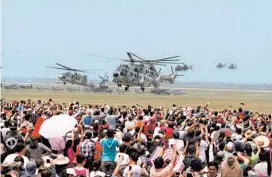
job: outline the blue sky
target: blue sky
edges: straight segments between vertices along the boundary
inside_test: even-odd
[[[83,55],[89,53],[117,58],[127,58],[125,52],[130,51],[144,58],[153,59],[170,56],[180,55],[183,62],[195,65],[194,70],[187,72],[185,77],[180,77],[179,81],[191,82],[204,81],[221,81],[235,83],[271,83],[271,76],[267,74],[271,70],[272,60],[272,25],[271,21],[272,13],[272,0],[257,1],[249,0],[227,0],[223,1],[215,0],[173,0],[169,1],[161,0],[70,0],[2,0],[1,14],[2,18],[2,41],[2,77],[54,77],[62,72],[46,68],[47,65],[51,65],[57,62],[73,67],[83,69],[106,69],[95,75],[89,75],[89,79],[95,79],[107,71],[112,77],[112,72],[122,62],[116,61],[105,63],[106,59]],[[216,61],[236,62],[238,67],[237,71],[221,70],[215,69]],[[164,73],[170,72],[169,68],[163,68]]]

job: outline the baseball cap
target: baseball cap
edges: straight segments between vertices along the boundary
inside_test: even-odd
[[[28,162],[26,165],[25,174],[26,176],[31,177],[35,177],[36,175],[35,176],[36,170],[36,163],[32,162]]]

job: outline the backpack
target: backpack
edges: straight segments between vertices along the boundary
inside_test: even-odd
[[[98,142],[95,142],[94,158],[94,160],[98,161],[101,160],[102,153],[102,149],[103,149],[101,144],[99,144],[101,143],[97,141]]]

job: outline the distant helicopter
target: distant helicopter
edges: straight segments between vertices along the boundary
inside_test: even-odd
[[[193,65],[187,66],[189,65],[183,64],[185,65],[178,65],[175,67],[175,71],[187,71],[193,69]]]
[[[174,72],[172,65],[171,68],[172,73],[168,75],[160,75],[159,78],[160,82],[164,82],[167,83],[167,82],[171,84],[174,84],[176,79],[176,77],[180,76],[184,76],[185,75],[180,75],[176,73],[178,72]]]
[[[59,66],[57,67],[51,66],[47,66],[47,68],[51,68],[56,69],[68,71],[68,72],[63,73],[56,78],[62,81],[64,85],[67,83],[71,83],[73,85],[79,85],[88,87],[92,87],[93,85],[92,83],[87,80],[87,76],[85,75],[80,74],[77,72],[86,73],[90,73],[94,74],[93,71],[98,71],[96,70],[84,70],[74,69],[63,65],[58,63],[55,64]],[[102,70],[100,69],[99,69],[97,70]]]
[[[155,65],[166,66],[166,64],[185,64],[183,63],[178,63],[179,59],[173,59],[180,57],[178,56],[169,57],[155,60],[146,60],[132,53],[128,52],[127,53],[129,59],[127,60],[128,59],[122,60],[130,63],[126,64],[122,64],[116,68],[115,72],[113,74],[113,82],[117,84],[119,88],[120,87],[125,84],[125,90],[128,91],[129,87],[132,86],[140,86],[142,91],[144,91],[146,87],[150,87],[151,85],[155,88],[158,88],[162,79],[160,76],[160,71],[162,70],[157,71],[155,67]],[[172,75],[173,73],[172,74],[165,76],[164,75],[164,80],[170,80],[168,81],[175,79],[176,76]],[[137,59],[137,60],[133,58],[134,57],[138,58]]]
[[[96,87],[96,85],[92,83],[93,85],[91,86],[94,92],[111,92],[113,91],[109,88],[110,87],[106,85],[106,82],[110,81],[108,79],[107,73],[103,76],[105,77],[100,76],[98,77],[102,80],[101,81]]]
[[[232,63],[228,66],[228,69],[233,70],[237,68],[236,64]]]
[[[226,67],[226,66],[225,62],[224,64],[220,62],[220,63],[217,64],[216,67],[221,69]]]

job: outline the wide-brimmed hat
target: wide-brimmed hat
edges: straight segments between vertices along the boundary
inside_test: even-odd
[[[257,142],[261,142],[262,146],[260,147],[264,148],[269,146],[270,142],[269,138],[263,135],[261,135],[257,136],[254,140]]]
[[[53,163],[56,165],[64,165],[69,163],[69,158],[66,157],[62,155],[58,155],[56,159],[53,160]]]

